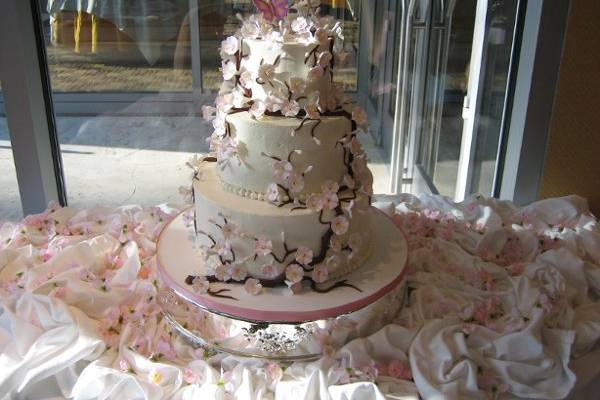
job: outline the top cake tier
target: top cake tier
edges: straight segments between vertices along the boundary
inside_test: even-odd
[[[333,69],[332,70],[333,59],[328,43],[320,44],[316,41],[303,42],[293,41],[279,43],[258,39],[247,39],[241,41],[242,52],[240,67],[243,72],[240,76],[239,85],[243,86],[253,100],[263,102],[268,109],[281,108],[283,113],[287,112],[286,108],[291,100],[296,101],[299,107],[303,108],[308,104],[316,104],[317,100],[326,107],[328,97],[332,89]],[[292,102],[291,106],[296,107]]]

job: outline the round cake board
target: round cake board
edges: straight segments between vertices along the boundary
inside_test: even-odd
[[[328,319],[357,311],[377,301],[397,287],[403,280],[406,272],[407,254],[407,243],[404,235],[391,219],[378,209],[372,208],[368,211],[371,215],[372,245],[371,252],[364,265],[343,277],[332,281],[331,284],[343,280],[359,289],[342,286],[325,293],[316,292],[307,287],[300,294],[292,294],[287,287],[265,288],[259,295],[252,295],[246,292],[243,285],[228,283],[211,283],[211,291],[228,289],[226,294],[233,299],[195,293],[185,281],[188,275],[206,275],[204,263],[199,253],[190,209],[183,212],[171,221],[162,231],[157,242],[157,260],[159,276],[164,284],[182,299],[209,312],[243,321],[259,323],[294,324]]]

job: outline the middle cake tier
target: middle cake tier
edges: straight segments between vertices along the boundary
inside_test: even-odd
[[[277,159],[288,161],[293,171],[283,171],[290,174],[303,174],[301,187],[296,187],[296,195],[302,199],[307,194],[320,192],[322,184],[326,181],[340,182],[348,169],[344,162],[344,148],[339,142],[351,134],[351,121],[343,116],[322,117],[318,120],[302,120],[294,118],[267,116],[255,119],[247,111],[228,115],[226,119],[231,137],[237,142],[237,153],[219,156],[220,162],[218,173],[226,190],[253,199],[264,200],[270,184],[277,182],[278,168],[287,168],[276,164]]]
[[[317,282],[333,279],[349,272],[364,262],[370,250],[370,218],[368,197],[360,194],[354,199],[351,214],[342,209],[344,193],[340,193],[340,206],[330,210],[316,210],[305,208],[291,210],[293,206],[277,207],[263,201],[248,199],[225,191],[220,184],[216,170],[219,166],[215,163],[203,163],[199,169],[198,180],[194,181],[195,223],[199,242],[206,257],[207,264],[218,279],[243,280],[246,275],[261,279],[283,281],[287,267],[293,264],[303,267],[306,276],[311,277]],[[313,271],[318,271],[317,275],[313,275]]]

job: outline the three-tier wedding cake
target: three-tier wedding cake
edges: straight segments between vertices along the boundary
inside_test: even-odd
[[[334,83],[334,68],[347,59],[341,25],[331,17],[321,16],[314,0],[301,1],[288,6],[287,0],[254,1],[261,13],[244,18],[238,15],[242,25],[238,32],[221,43],[223,82],[214,107],[203,107],[204,117],[211,120],[215,130],[210,139],[211,154],[198,157],[191,165],[195,169],[191,190],[195,206],[195,227],[208,274],[203,277],[191,276],[187,283],[201,289],[209,283],[218,281],[244,284],[248,293],[257,294],[265,287],[287,285],[294,293],[329,286],[362,264],[368,256],[371,246],[369,209],[372,192],[372,176],[367,166],[366,155],[357,137],[359,130],[366,130],[366,113],[348,98],[340,85]]]

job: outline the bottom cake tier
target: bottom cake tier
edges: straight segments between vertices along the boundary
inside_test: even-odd
[[[359,193],[352,201],[352,208],[340,214],[342,196],[338,210],[316,210],[292,204],[280,207],[265,201],[249,199],[224,190],[216,171],[218,163],[206,163],[201,166],[194,188],[195,227],[199,242],[212,275],[221,280],[243,280],[248,276],[260,279],[264,282],[283,282],[290,279],[285,269],[291,265],[295,267],[296,277],[300,274],[319,283],[341,277],[363,264],[368,256],[371,245],[371,235],[369,219],[369,198]]]

